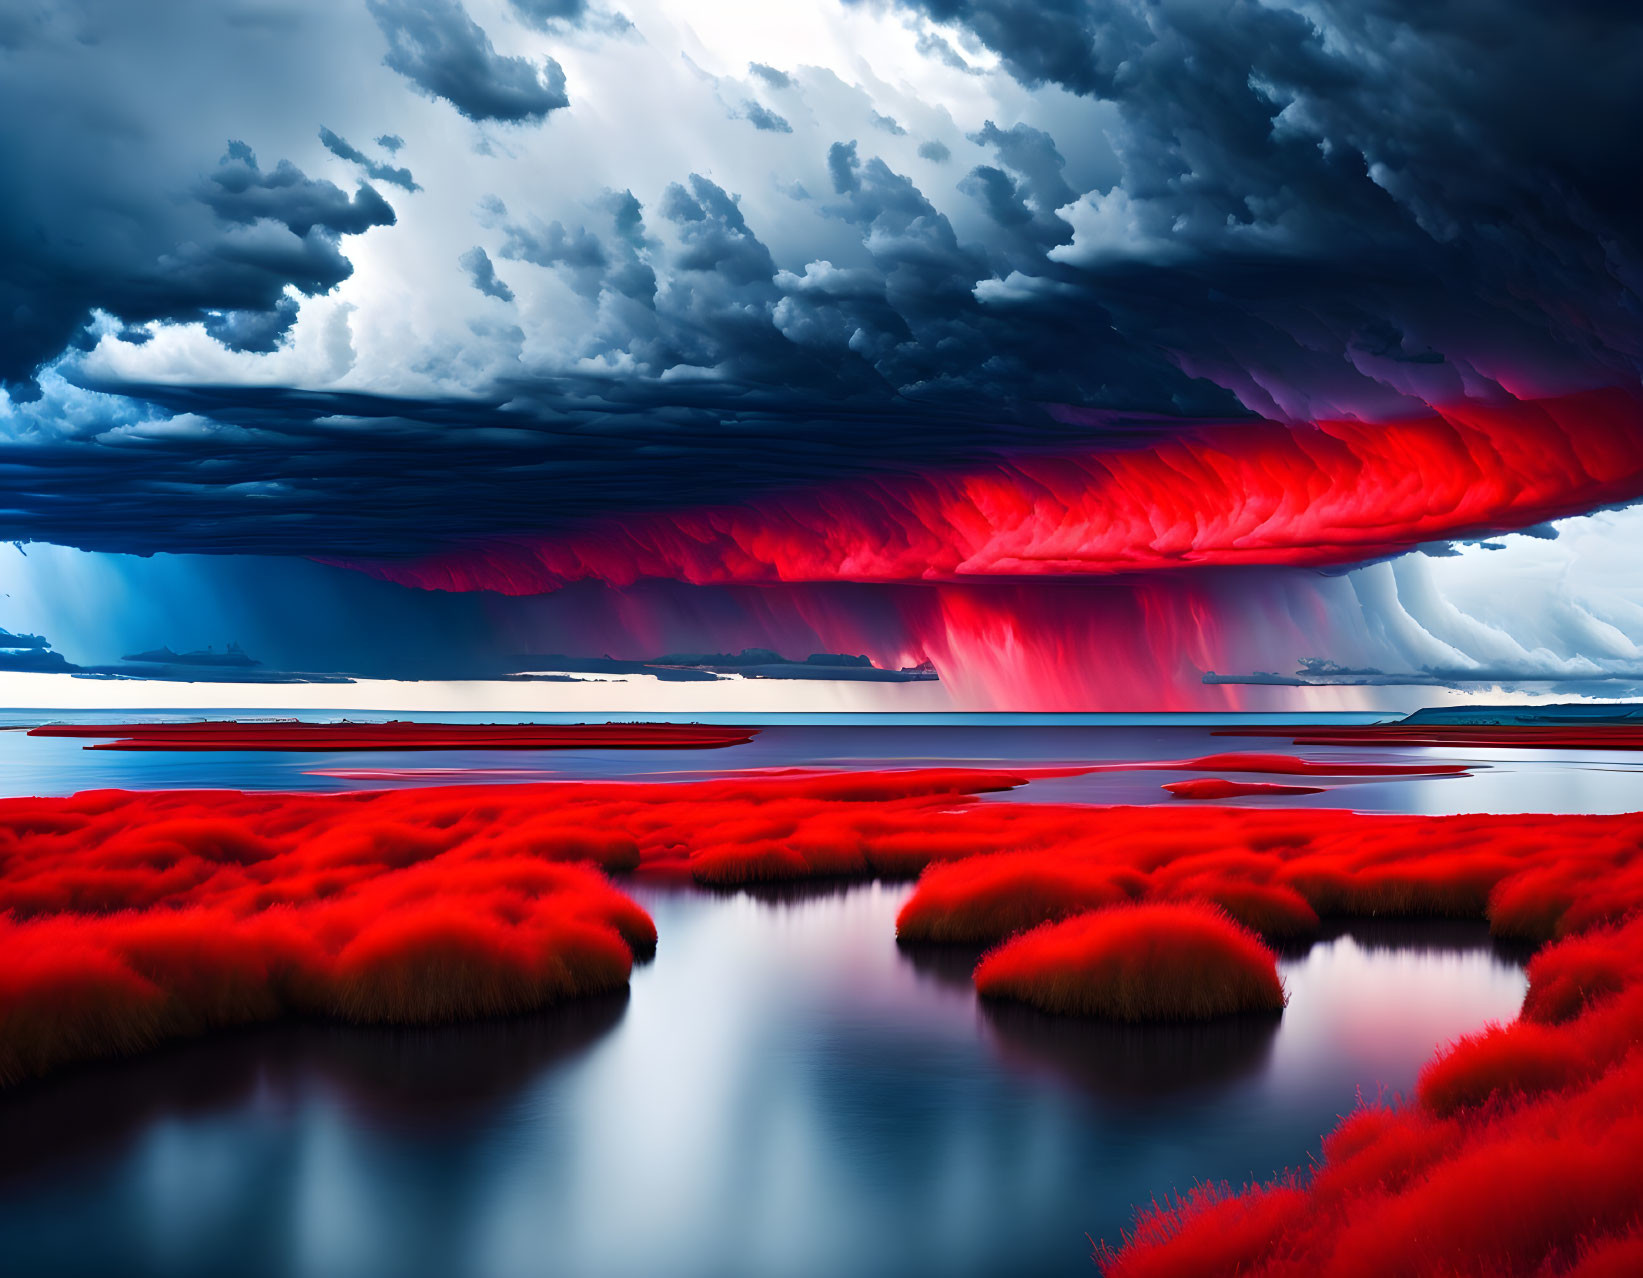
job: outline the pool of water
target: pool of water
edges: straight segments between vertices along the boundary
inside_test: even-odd
[[[635,889],[657,920],[661,946],[626,994],[531,1017],[434,1031],[369,1031],[322,1025],[274,1026],[171,1047],[136,1060],[90,1066],[0,1096],[0,1270],[18,1274],[495,1276],[776,1278],[1089,1273],[1089,1235],[1116,1238],[1137,1204],[1207,1178],[1240,1182],[1304,1164],[1359,1093],[1405,1092],[1438,1043],[1516,1012],[1526,983],[1520,966],[1494,950],[1482,926],[1385,926],[1337,934],[1282,962],[1291,1001],[1281,1020],[1122,1030],[981,1006],[967,980],[972,954],[897,948],[893,918],[909,887],[871,884],[832,891],[718,895],[691,889]]]

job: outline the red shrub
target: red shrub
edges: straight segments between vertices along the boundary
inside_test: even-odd
[[[1434,1113],[1444,1115],[1506,1096],[1532,1095],[1557,1088],[1581,1072],[1584,1062],[1575,1046],[1560,1034],[1526,1023],[1510,1026],[1492,1025],[1479,1033],[1462,1037],[1422,1069],[1417,1087],[1421,1103]]]
[[[1142,1211],[1124,1249],[1098,1248],[1096,1258],[1109,1278],[1185,1278],[1190,1275],[1246,1274],[1270,1251],[1275,1240],[1292,1228],[1296,1213],[1304,1209],[1304,1194],[1290,1186],[1276,1185],[1235,1193],[1225,1185],[1202,1185],[1176,1201]]]
[[[897,934],[902,940],[963,943],[990,943],[1045,922],[1135,899],[1146,881],[1136,871],[1071,862],[1058,862],[1037,854],[1001,854],[962,860],[927,870],[915,894],[897,915]]]
[[[1622,1235],[1599,1239],[1589,1243],[1583,1248],[1580,1261],[1568,1271],[1567,1278],[1634,1278],[1643,1272],[1643,1227],[1634,1226],[1630,1231]]]
[[[1294,940],[1315,936],[1320,926],[1319,914],[1297,893],[1286,886],[1205,878],[1181,880],[1159,893],[1175,899],[1200,899],[1218,906],[1241,925],[1272,940]]]
[[[1525,1019],[1556,1024],[1577,1017],[1591,1005],[1619,992],[1626,984],[1630,973],[1643,969],[1643,928],[1607,929],[1571,938],[1536,955],[1528,966],[1530,986],[1521,1011]]]
[[[1555,1010],[1554,1024],[1523,1020],[1464,1039],[1425,1070],[1414,1106],[1361,1109],[1324,1141],[1324,1162],[1303,1186],[1288,1180],[1205,1206],[1190,1200],[1148,1213],[1125,1247],[1096,1253],[1109,1275],[1185,1274],[1316,1275],[1334,1278],[1389,1274],[1581,1275],[1588,1278],[1635,1273],[1643,1251],[1638,1225],[1643,1193],[1643,966],[1620,967],[1620,989],[1596,1000],[1568,997],[1568,981],[1596,965],[1607,973],[1614,954],[1635,955],[1643,948],[1643,918],[1617,932],[1562,941],[1532,962],[1527,1003]],[[1253,1234],[1253,1247],[1237,1241],[1240,1220],[1270,1221],[1267,1207],[1274,1194],[1286,1197],[1288,1216]]]
[[[576,855],[632,866],[638,845],[631,837],[592,835],[573,813],[578,796],[567,788],[558,804],[539,792],[477,789],[315,797],[221,792],[81,795],[69,799],[0,801],[0,826],[10,834],[0,850],[0,1083],[37,1074],[69,1060],[142,1049],[166,1038],[297,1012],[379,1021],[434,1021],[518,1011],[623,985],[635,955],[653,951],[657,934],[649,916],[590,866],[555,860]],[[533,816],[547,821],[534,856],[519,835]]]
[[[983,996],[1017,1000],[1050,1012],[1128,1021],[1191,1020],[1248,1012],[1280,1012],[1286,1000],[1273,953],[1216,907],[1196,903],[1121,906],[1088,913],[1021,934],[985,955],[975,970],[975,986]]]

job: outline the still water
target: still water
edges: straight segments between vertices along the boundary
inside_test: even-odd
[[[1142,716],[1042,715],[1032,724],[1013,724],[1010,716],[954,717],[943,723],[849,723],[846,716],[807,716],[830,722],[764,725],[749,744],[714,750],[631,750],[346,752],[127,752],[85,748],[83,739],[27,737],[25,727],[44,721],[39,712],[0,711],[0,790],[9,795],[52,795],[96,788],[143,789],[169,787],[337,791],[414,785],[604,779],[679,781],[763,768],[1061,767],[1184,760],[1224,752],[1287,753],[1319,762],[1461,764],[1474,769],[1465,776],[1315,779],[1324,791],[1314,795],[1246,797],[1240,805],[1338,807],[1435,815],[1468,812],[1625,812],[1637,809],[1643,774],[1643,752],[1294,746],[1286,739],[1222,735],[1236,725],[1210,716],[1153,716],[1149,722],[1117,722]],[[1161,784],[1203,774],[1176,770],[1098,771],[1084,776],[1039,779],[1000,800],[1107,803],[1171,802]],[[58,721],[130,721],[130,716],[80,711],[51,716]],[[451,715],[401,717],[500,723],[510,715]],[[1309,716],[1314,723],[1355,717]]]
[[[1204,1179],[1246,1180],[1303,1164],[1358,1093],[1404,1092],[1440,1041],[1516,1012],[1526,984],[1520,966],[1493,951],[1483,928],[1437,925],[1340,933],[1282,962],[1292,1001],[1280,1021],[1233,1022],[1205,1029],[1107,1029],[980,1007],[967,980],[972,955],[898,949],[892,924],[909,887],[870,884],[828,892],[716,895],[690,889],[635,889],[661,931],[657,959],[635,972],[630,994],[538,1016],[438,1031],[368,1031],[316,1025],[253,1030],[80,1070],[0,1096],[0,1264],[6,1274],[243,1275],[611,1278],[1087,1274],[1090,1235],[1115,1239],[1136,1204]]]

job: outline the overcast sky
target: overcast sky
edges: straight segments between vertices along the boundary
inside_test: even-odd
[[[865,651],[882,663],[931,659],[964,703],[1100,709],[1142,682],[1162,705],[1233,706],[1253,694],[1200,676],[1275,672],[1628,696],[1643,679],[1643,585],[1631,562],[1643,485],[1643,321],[1633,145],[1643,121],[1643,22],[1615,0],[1315,0],[712,0],[162,0],[20,0],[0,13],[0,468],[8,479],[0,520],[0,630],[39,634],[75,663],[237,640],[279,668],[458,677],[511,652],[646,655],[708,646]],[[869,570],[835,526],[882,545],[1012,545],[973,589],[965,568]],[[1148,487],[1143,529],[1113,548],[1114,510],[1182,449],[1231,481],[1207,504],[1201,476]],[[1320,423],[1418,424],[1389,471],[1362,434],[1319,454]],[[732,582],[682,566],[679,536],[745,565]],[[1058,546],[1021,531],[1053,491]],[[827,546],[827,569],[795,577],[793,543]],[[1259,508],[1259,533],[1218,531],[1225,510]],[[1275,429],[1307,467],[1269,465]]]

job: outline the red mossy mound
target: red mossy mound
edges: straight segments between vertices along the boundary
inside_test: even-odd
[[[898,937],[905,941],[968,944],[990,943],[1039,925],[1100,908],[1138,900],[1146,891],[1148,877],[1133,868],[1057,858],[1037,851],[974,857],[927,871],[897,917]]]
[[[934,854],[927,838],[932,815],[969,806],[975,793],[1022,784],[1014,774],[934,771],[738,778],[690,784],[614,783],[448,787],[337,795],[101,791],[65,798],[0,800],[0,1083],[39,1073],[67,1060],[136,1050],[166,1038],[296,1012],[368,1021],[437,1021],[515,1011],[623,985],[634,957],[656,944],[652,920],[594,869],[692,873],[707,881],[915,872]],[[939,849],[955,856],[977,849],[961,839]]]
[[[898,935],[909,941],[995,942],[1020,929],[1114,900],[1114,882],[1132,899],[1203,899],[1220,903],[1241,920],[1274,938],[1310,935],[1318,916],[1407,915],[1488,919],[1497,937],[1536,943],[1625,918],[1643,906],[1643,814],[1584,816],[1510,815],[1408,816],[1311,809],[1120,807],[981,804],[961,818],[932,813],[927,833],[932,861],[898,919]],[[961,843],[978,853],[1002,853],[1009,859],[953,858],[950,850]]]
[[[1215,800],[1245,796],[1291,796],[1324,793],[1325,787],[1259,782],[1242,782],[1219,778],[1201,778],[1163,784],[1161,788],[1176,798],[1191,800]]]
[[[0,1084],[36,1075],[68,1061],[143,1049],[168,1038],[295,1013],[362,1021],[427,1023],[523,1011],[625,985],[635,955],[653,951],[657,934],[648,915],[586,861],[614,868],[638,863],[633,838],[582,824],[569,814],[511,810],[482,790],[337,796],[93,792],[68,799],[0,801]]]
[[[1463,1038],[1424,1070],[1415,1101],[1400,1108],[1367,1107],[1345,1121],[1324,1142],[1324,1159],[1307,1181],[1290,1178],[1237,1193],[1215,1186],[1143,1214],[1124,1246],[1097,1252],[1108,1278],[1169,1278],[1236,1273],[1254,1278],[1339,1278],[1391,1274],[1580,1275],[1584,1278],[1636,1273],[1643,1246],[1643,919],[1597,936],[1569,938],[1546,949],[1532,964],[1523,1020]],[[1595,970],[1605,974],[1574,999],[1569,985]],[[1628,956],[1619,984],[1613,982],[1618,956]]]
[[[690,749],[719,748],[751,741],[756,729],[672,724],[539,725],[531,724],[450,724],[403,721],[379,723],[317,723],[289,720],[252,722],[214,721],[171,723],[92,725],[60,724],[31,728],[30,736],[108,739],[87,749],[131,751],[310,751],[624,749]]]
[[[1047,1012],[1129,1022],[1206,1019],[1233,1014],[1281,1012],[1286,999],[1273,954],[1256,937],[1216,907],[1195,903],[1126,906],[1098,910],[1024,932],[985,955],[974,972],[975,987],[985,997],[1020,1001]]]

